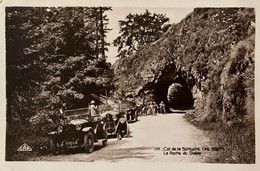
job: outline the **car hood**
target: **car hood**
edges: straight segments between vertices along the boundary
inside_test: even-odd
[[[71,120],[70,123],[73,125],[77,125],[82,124],[88,122],[88,120],[84,119],[73,119],[75,120]]]

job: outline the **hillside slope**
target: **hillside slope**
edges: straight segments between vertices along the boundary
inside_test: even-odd
[[[167,100],[168,89],[174,82],[182,85],[190,90],[194,103],[195,113],[197,120],[221,121],[226,122],[230,120],[254,120],[254,64],[255,60],[254,56],[255,42],[255,14],[254,9],[248,8],[196,8],[179,23],[171,26],[161,39],[140,49],[133,55],[129,57],[120,59],[114,64],[114,68],[115,78],[114,83],[120,93],[125,96],[134,97],[132,100],[144,105],[152,100],[157,102],[164,101],[170,108],[170,104]]]

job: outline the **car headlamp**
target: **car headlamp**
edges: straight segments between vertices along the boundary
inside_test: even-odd
[[[103,120],[99,123],[104,124],[104,121]]]
[[[117,118],[114,114],[112,118],[114,119],[112,120],[117,120]]]
[[[77,131],[81,130],[82,126],[79,124],[75,126],[75,127]]]
[[[59,127],[58,125],[57,132],[60,133],[63,131],[63,127],[60,125]]]

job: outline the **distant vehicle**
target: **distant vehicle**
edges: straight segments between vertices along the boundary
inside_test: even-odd
[[[138,121],[138,112],[134,107],[133,109],[127,110],[127,120],[129,123]]]
[[[60,125],[53,131],[48,133],[49,137],[49,141],[50,151],[54,154],[59,154],[62,149],[66,149],[83,148],[85,149],[86,153],[92,153],[94,150],[94,142],[102,142],[104,146],[107,145],[107,133],[105,129],[106,125],[104,121],[103,121],[101,117],[97,117],[91,118],[89,114],[89,108],[80,108],[82,109],[65,110],[64,115],[66,123]]]
[[[106,124],[105,127],[106,132],[108,136],[112,137],[116,135],[118,139],[120,139],[129,135],[130,134],[130,130],[129,125],[126,118],[126,114],[123,112],[110,111],[106,111],[106,112],[102,114],[103,119]]]

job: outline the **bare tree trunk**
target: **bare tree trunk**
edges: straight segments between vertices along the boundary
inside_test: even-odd
[[[103,11],[102,7],[99,7],[100,16],[99,14],[100,20],[100,26],[101,40],[101,52],[102,50],[101,54],[102,52],[102,57],[106,56],[105,55],[105,51],[104,38],[105,35],[104,34],[103,17]]]
[[[99,33],[98,19],[99,21],[97,8],[94,8],[95,18],[96,26],[96,30],[95,28],[96,32],[96,49],[95,47],[96,54],[96,58],[100,57],[99,56],[99,34],[98,31]]]

